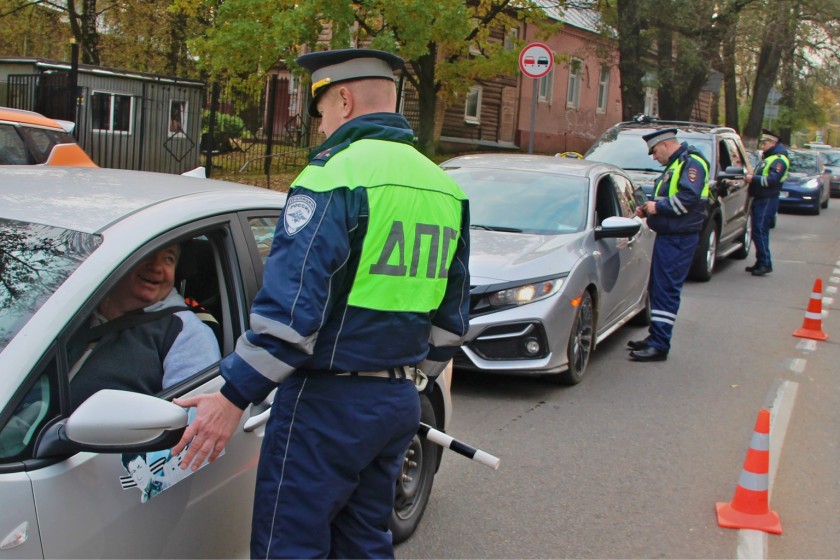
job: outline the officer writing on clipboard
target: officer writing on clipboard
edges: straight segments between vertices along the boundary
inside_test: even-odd
[[[402,59],[384,51],[349,49],[305,54],[297,62],[312,73],[312,116],[321,117],[320,131],[328,137],[293,184],[266,263],[262,287],[252,306],[250,329],[238,341],[235,352],[220,362],[225,384],[219,393],[175,400],[181,406],[198,406],[197,416],[173,451],[177,453],[193,439],[181,466],[196,468],[205,457],[214,460],[240,422],[242,411],[249,403],[259,403],[277,386],[258,467],[251,541],[251,557],[333,557],[356,558],[394,557],[389,525],[397,476],[404,453],[419,427],[419,386],[433,381],[456,351],[468,329],[469,293],[469,217],[466,197],[452,179],[413,147],[414,134],[405,119],[397,113],[393,72],[403,67]]]
[[[654,199],[637,208],[637,216],[647,216],[648,226],[656,232],[649,284],[649,295],[651,306],[651,323],[648,337],[642,340],[628,342],[631,360],[645,362],[666,360],[670,349],[670,342],[680,303],[681,289],[689,271],[704,220],[709,190],[708,183],[709,164],[693,146],[677,141],[677,129],[663,129],[643,136],[651,156],[666,168],[654,184]]]

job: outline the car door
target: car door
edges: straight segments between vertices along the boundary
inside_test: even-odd
[[[594,252],[600,295],[598,331],[601,331],[614,323],[625,309],[636,300],[631,301],[632,286],[628,285],[625,279],[633,275],[634,268],[633,264],[634,256],[633,245],[636,239],[618,238],[608,238],[596,240]],[[623,212],[616,193],[616,184],[612,174],[604,174],[597,182],[595,197],[595,205],[596,227],[609,217],[622,216]]]
[[[728,241],[734,237],[738,236],[745,226],[748,209],[748,187],[741,180],[724,180],[717,190],[722,199],[722,204],[724,213],[723,228],[721,235],[721,240]],[[720,168],[717,172],[725,171],[727,167],[738,167],[748,169],[750,164],[741,146],[733,138],[723,137],[720,142],[719,151],[719,158]]]
[[[32,457],[13,456],[15,463],[0,464],[0,504],[21,504],[14,508],[0,507],[0,542],[19,543],[6,549],[0,543],[0,557],[89,558],[114,557],[247,557],[256,464],[263,435],[262,423],[247,422],[264,411],[265,405],[256,405],[247,411],[221,457],[195,472],[178,472],[167,450],[141,453],[142,461],[130,454],[84,452],[38,458],[36,445]],[[138,249],[98,288],[85,309],[91,311],[97,300],[124,273],[137,264],[145,253],[174,242],[199,241],[208,249],[197,283],[217,287],[216,294],[193,292],[201,306],[220,323],[220,341],[224,354],[231,351],[237,337],[247,327],[247,311],[262,264],[253,260],[258,253],[256,230],[242,228],[242,216],[231,214],[176,229]],[[30,376],[31,386],[24,391],[12,420],[36,418],[14,434],[47,433],[50,425],[67,415],[68,350],[74,335],[88,318],[75,316],[42,367]],[[222,384],[217,363],[158,395],[162,399],[217,391]],[[275,209],[262,213],[275,221],[279,211]],[[189,293],[191,280],[181,283]],[[38,522],[32,517],[34,503]]]
[[[653,233],[644,225],[634,237],[628,240],[629,251],[632,255],[630,263],[623,272],[621,282],[627,286],[629,302],[636,303],[641,299],[647,290],[652,252]],[[635,210],[637,203],[636,199],[643,197],[643,191],[636,193],[636,187],[628,177],[615,173],[612,177],[615,186],[616,194],[622,216],[640,221],[641,218],[636,217]]]

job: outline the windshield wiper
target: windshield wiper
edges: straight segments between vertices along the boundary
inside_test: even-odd
[[[524,231],[518,228],[505,227],[499,226],[492,226],[477,224],[471,224],[470,227],[472,229],[476,229],[488,231],[508,232],[521,233]]]

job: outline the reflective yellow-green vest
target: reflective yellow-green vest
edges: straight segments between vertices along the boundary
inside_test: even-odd
[[[410,145],[364,138],[354,142],[336,154],[323,166],[309,165],[296,180],[295,184],[317,192],[324,192],[339,188],[366,189],[369,212],[367,231],[363,242],[360,259],[348,299],[348,305],[386,312],[429,312],[438,308],[444,296],[448,273],[459,241],[462,224],[463,204],[467,197],[453,179]]]
[[[764,160],[764,165],[762,169],[761,175],[767,177],[772,168],[772,164],[777,160],[781,159],[785,163],[786,167],[784,175],[780,179],[780,183],[784,183],[787,178],[788,178],[790,166],[790,160],[786,155],[782,154],[772,154]]]
[[[704,187],[701,193],[701,198],[706,198],[710,196],[709,168],[707,162],[700,156],[694,153],[689,153],[686,158],[682,157],[679,157],[669,165],[666,171],[671,170],[672,172],[670,177],[668,197],[671,197],[677,194],[679,181],[686,159],[691,157],[700,163],[705,171],[706,179]],[[659,191],[663,182],[660,178],[657,183],[654,193],[654,198],[665,195],[660,195]]]

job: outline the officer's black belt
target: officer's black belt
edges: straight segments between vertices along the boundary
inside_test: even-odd
[[[364,371],[344,372],[335,374],[333,375],[340,376],[373,377],[389,379],[407,379],[413,382],[416,382],[416,369],[412,366],[399,366],[401,367],[392,368],[376,371]]]

